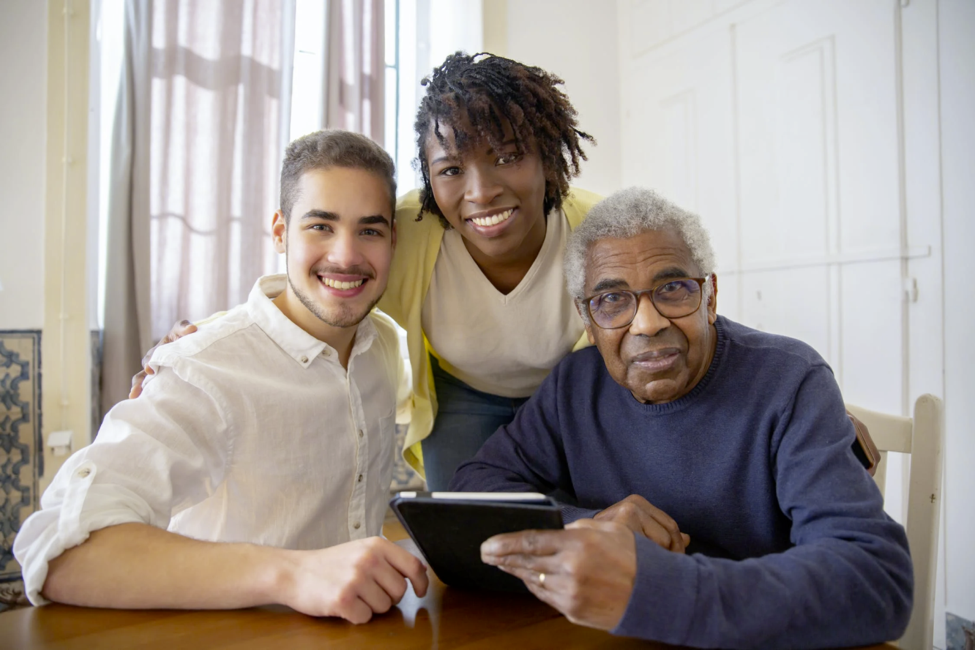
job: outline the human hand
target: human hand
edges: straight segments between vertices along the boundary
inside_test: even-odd
[[[315,551],[287,551],[287,566],[276,586],[277,593],[274,600],[308,615],[341,617],[355,624],[365,623],[371,619],[374,613],[385,613],[405,596],[408,578],[417,596],[422,597],[426,592],[429,582],[426,565],[418,558],[391,542],[379,537],[370,537]]]
[[[143,369],[132,378],[132,384],[129,395],[130,400],[136,398],[141,394],[144,381],[147,375],[155,373],[149,366],[149,362],[155,349],[161,345],[173,342],[184,336],[191,334],[197,331],[197,327],[187,320],[183,320],[173,325],[171,329],[156,345],[149,349],[141,361]]]
[[[481,560],[520,578],[534,595],[559,611],[574,623],[605,630],[613,629],[622,618],[632,592],[636,574],[636,545],[632,531],[620,523],[585,519],[570,523],[565,530],[531,530],[493,536],[481,545]]]
[[[648,502],[644,497],[633,494],[596,514],[593,519],[597,521],[611,521],[619,523],[633,531],[645,536],[667,550],[683,554],[690,541],[689,535],[681,532],[676,522],[668,515]]]

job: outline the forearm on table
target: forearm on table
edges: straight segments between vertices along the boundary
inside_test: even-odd
[[[49,600],[80,606],[143,609],[228,609],[249,607],[282,601],[279,593],[286,587],[289,550],[240,543],[218,543],[195,540],[145,524],[131,523],[113,526],[92,532],[87,541],[66,551],[50,562],[42,593]]]

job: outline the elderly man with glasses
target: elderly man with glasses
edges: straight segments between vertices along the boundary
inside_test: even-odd
[[[717,314],[717,282],[709,238],[698,218],[647,190],[632,188],[615,194],[594,207],[569,241],[565,259],[567,282],[594,347],[574,353],[560,363],[510,424],[499,429],[472,460],[460,467],[450,487],[455,490],[556,492],[575,500],[562,508],[567,530],[522,532],[494,537],[481,546],[483,560],[521,578],[533,593],[575,621],[619,634],[696,647],[815,648],[869,644],[896,638],[904,631],[911,613],[913,578],[904,530],[883,512],[881,493],[850,450],[855,434],[830,367],[811,347],[797,340],[753,330]]]

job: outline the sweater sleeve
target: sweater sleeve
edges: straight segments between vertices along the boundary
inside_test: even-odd
[[[850,451],[854,434],[833,376],[827,366],[819,365],[808,372],[773,434],[770,452],[780,509],[791,521],[791,548],[783,552],[739,561],[668,553],[646,539],[637,539],[638,568],[635,586],[625,613],[614,633],[697,647],[753,648],[803,648],[863,645],[899,638],[909,621],[912,605],[913,573],[904,530],[883,512],[880,492]]]
[[[551,493],[557,490],[572,496],[573,492],[560,429],[557,396],[559,392],[559,374],[557,369],[550,374],[531,398],[519,410],[511,423],[501,427],[486,441],[475,457],[460,466],[450,484],[450,489],[456,491],[513,492],[532,491]],[[597,511],[562,505],[563,519],[566,523],[585,516],[592,516]]]

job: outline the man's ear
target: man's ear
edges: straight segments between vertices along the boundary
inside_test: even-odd
[[[595,345],[595,340],[592,331],[592,326],[590,322],[588,322],[584,314],[581,306],[578,301],[574,301],[574,305],[581,318],[583,321],[586,332],[587,338],[591,345]]]
[[[717,275],[712,273],[709,280],[712,286],[712,290],[707,302],[708,318],[709,324],[714,324],[716,317],[716,307],[718,290]]]
[[[286,220],[280,208],[274,214],[271,230],[274,247],[277,253],[286,253],[286,245],[287,225]]]

